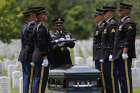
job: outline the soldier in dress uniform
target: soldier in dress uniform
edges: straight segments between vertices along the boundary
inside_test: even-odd
[[[105,6],[103,7],[104,11],[104,18],[105,22],[104,29],[102,33],[101,45],[102,49],[101,57],[100,62],[103,62],[103,68],[105,81],[105,85],[106,89],[105,87],[106,90],[103,91],[106,93],[114,93],[118,90],[115,87],[114,75],[113,71],[114,73],[114,63],[112,62],[113,60],[112,56],[112,52],[114,45],[113,47],[114,43],[113,45],[114,41],[114,36],[117,29],[117,25],[118,27],[116,20],[112,17],[114,17],[113,15],[115,11],[116,8],[112,6]],[[117,91],[116,93],[119,93]]]
[[[113,52],[113,56],[115,61],[115,68],[118,70],[116,74],[118,74],[117,77],[118,77],[117,80],[119,80],[120,85],[121,89],[121,93],[133,93],[132,86],[132,76],[131,72],[132,58],[136,58],[135,49],[135,45],[136,29],[136,24],[133,20],[129,15],[131,11],[132,5],[121,3],[120,4],[119,12],[120,18],[121,16],[120,23],[118,29],[118,30],[115,35],[115,43]]]
[[[68,68],[72,66],[72,61],[70,55],[70,48],[73,48],[75,46],[75,42],[73,41],[67,41],[69,42],[64,42],[57,44],[54,48],[52,53],[50,54],[52,55],[50,59],[51,59],[51,69],[57,68],[59,67],[63,68],[67,68],[68,66]],[[53,33],[52,36],[53,40],[61,40],[59,39],[63,40],[67,39],[68,40],[72,39],[72,37],[70,33],[68,32],[64,32],[64,25],[63,27],[64,19],[61,17],[56,17],[56,19],[55,17],[53,21],[54,25],[54,31],[51,33]]]
[[[101,43],[101,37],[104,24],[104,11],[100,9],[96,9],[95,19],[96,23],[96,27],[94,33],[93,48],[93,60],[95,63],[95,65],[96,69],[100,69],[99,65],[100,67],[100,61],[99,63],[100,57]]]
[[[95,63],[95,68],[101,71],[101,77],[99,78],[101,78],[98,83],[99,83],[99,84],[102,88],[102,92],[104,93],[105,89],[105,83],[103,69],[103,64],[101,61],[100,63],[101,53],[102,48],[101,50],[102,47],[101,46],[101,41],[102,35],[104,28],[105,23],[104,18],[104,10],[100,9],[96,9],[95,19],[96,23],[96,27],[94,32],[93,45],[93,60]]]
[[[29,85],[30,71],[30,64],[32,60],[32,54],[34,49],[33,38],[33,33],[36,23],[36,12],[38,9],[34,7],[31,7],[27,9],[23,12],[23,18],[24,16],[22,25],[21,38],[21,51],[19,57],[19,61],[20,61],[22,65],[23,79],[23,93],[28,93],[29,89]]]
[[[34,33],[34,49],[32,57],[32,62],[31,64],[32,68],[31,73],[32,71],[31,75],[32,79],[31,77],[31,82],[30,82],[32,85],[31,89],[32,93],[45,93],[45,89],[47,84],[49,69],[48,56],[50,52],[52,46],[51,45],[51,41],[52,39],[50,34],[46,26],[45,27],[45,22],[47,22],[48,18],[48,14],[47,10],[43,7],[40,7],[37,13],[36,14],[37,19],[37,23]]]

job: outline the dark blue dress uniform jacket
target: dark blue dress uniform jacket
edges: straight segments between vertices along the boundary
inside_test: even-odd
[[[127,17],[126,17],[121,21],[117,32],[116,31],[115,40],[114,54],[113,52],[114,56],[114,58],[117,59],[121,57],[123,50],[123,48],[128,48],[128,54],[129,58],[134,58],[136,57],[135,48],[135,44],[136,30],[136,24],[129,16]]]
[[[37,24],[33,21],[31,22],[25,22],[23,25],[21,35],[21,49],[20,53],[19,58],[18,60],[22,62],[31,62],[32,58],[32,54],[34,49],[34,44],[33,40],[34,36],[33,38],[34,29],[36,25]]]

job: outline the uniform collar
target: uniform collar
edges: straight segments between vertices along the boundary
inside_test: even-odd
[[[130,17],[129,16],[125,16],[121,18],[121,22],[124,22],[126,18]]]
[[[99,21],[97,25],[100,26],[101,25],[103,21],[100,21],[100,23]]]
[[[29,24],[34,23],[36,22],[34,21],[29,21]]]
[[[62,31],[56,31],[57,34],[62,34],[64,32]]]
[[[109,21],[113,18],[111,17],[107,19],[106,22],[109,23]]]

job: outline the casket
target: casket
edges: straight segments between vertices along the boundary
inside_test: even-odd
[[[85,66],[73,66],[67,69],[63,69],[59,68],[59,69],[50,70],[49,75],[49,79],[48,83],[49,93],[101,93],[101,90],[99,86],[98,85],[98,81],[100,76],[100,72],[96,69],[91,67]]]

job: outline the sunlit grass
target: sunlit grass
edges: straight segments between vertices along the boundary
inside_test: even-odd
[[[11,88],[11,93],[19,93],[19,89],[15,88]],[[135,89],[134,87],[134,93],[140,93],[140,87],[136,87]],[[46,92],[44,93],[48,93],[48,88],[46,88]]]
[[[136,87],[135,89],[134,87],[134,93],[140,93],[140,87]]]

